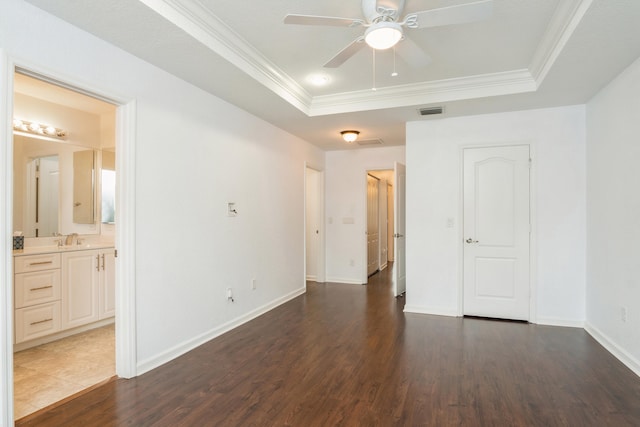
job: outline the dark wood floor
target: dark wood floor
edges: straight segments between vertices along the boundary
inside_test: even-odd
[[[48,426],[430,426],[640,426],[640,379],[580,329],[549,327],[510,322],[403,314],[403,300],[391,297],[387,270],[372,277],[368,286],[329,284],[309,284],[308,293],[153,371],[132,380],[116,380],[19,425]]]

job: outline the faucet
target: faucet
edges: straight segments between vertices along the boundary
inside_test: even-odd
[[[74,238],[78,238],[78,234],[76,233],[72,233],[68,235],[67,234],[65,241],[65,245],[68,246],[73,244]]]
[[[56,243],[58,247],[62,247],[63,245],[63,236],[61,233],[57,232],[53,232],[53,236],[55,237],[54,242],[56,242]]]

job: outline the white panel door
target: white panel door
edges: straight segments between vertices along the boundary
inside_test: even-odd
[[[405,211],[406,189],[406,165],[395,162],[394,167],[394,181],[395,185],[394,198],[394,254],[393,277],[393,290],[395,297],[403,294],[406,290],[405,236]]]
[[[378,271],[379,267],[379,205],[379,198],[378,194],[379,180],[371,175],[367,174],[367,260],[367,277]]]
[[[530,213],[530,175],[529,146],[518,146],[464,149],[464,284],[463,313],[467,315],[523,320],[529,320],[530,294],[529,267]]]
[[[306,280],[313,281],[317,281],[318,268],[319,227],[318,189],[318,177],[319,173],[312,169],[306,168],[306,220],[305,224],[306,236]]]
[[[94,322],[99,320],[99,286],[101,262],[99,250],[88,250],[62,253],[62,328],[67,329]]]

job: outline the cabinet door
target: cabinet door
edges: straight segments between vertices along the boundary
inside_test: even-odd
[[[95,250],[66,253],[62,254],[62,318],[62,328],[66,329],[90,323],[99,320],[99,302],[100,252]]]
[[[100,255],[101,269],[100,292],[100,310],[99,315],[101,319],[107,318],[115,316],[115,253],[114,249],[104,249]]]

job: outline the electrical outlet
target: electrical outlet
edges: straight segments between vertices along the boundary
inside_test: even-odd
[[[256,279],[252,279],[251,282],[251,288],[252,290],[256,290]]]
[[[623,307],[620,308],[620,315],[622,323],[627,321],[627,308],[623,306]]]
[[[233,293],[233,292],[232,288],[227,288],[226,294],[227,296],[227,300],[233,302],[234,302]]]

